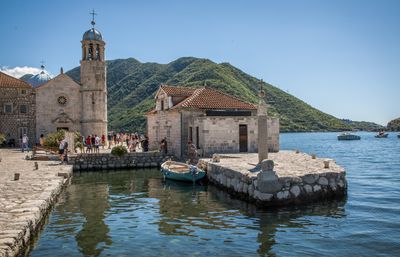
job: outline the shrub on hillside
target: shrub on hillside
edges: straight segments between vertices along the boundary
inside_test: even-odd
[[[126,147],[124,146],[119,145],[114,147],[113,147],[111,151],[111,154],[117,156],[121,157],[122,156],[126,154],[128,152]]]

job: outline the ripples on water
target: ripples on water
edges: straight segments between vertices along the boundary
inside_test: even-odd
[[[335,159],[338,163],[346,168],[349,187],[347,199],[298,207],[275,210],[261,210],[245,202],[231,198],[228,194],[212,186],[193,186],[172,182],[163,183],[159,171],[155,169],[77,174],[56,207],[30,256],[262,256],[266,255],[289,256],[400,256],[400,141],[393,133],[386,139],[375,139],[372,133],[359,133],[363,138],[359,141],[336,141],[336,133],[281,134],[281,149],[298,149],[305,152]]]

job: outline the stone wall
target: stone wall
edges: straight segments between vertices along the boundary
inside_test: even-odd
[[[0,86],[0,133],[3,133],[6,137],[7,140],[11,139],[15,140],[17,146],[21,146],[21,142],[20,138],[22,137],[23,133],[27,133],[29,140],[29,146],[32,147],[36,143],[35,136],[36,138],[35,132],[36,122],[35,117],[36,109],[35,92],[33,88],[5,87]],[[12,113],[5,113],[5,104],[12,104]],[[27,105],[27,113],[21,113],[20,109],[21,105]]]
[[[140,152],[136,153],[128,153],[120,157],[112,155],[108,153],[94,154],[80,154],[76,156],[70,156],[68,164],[73,165],[73,170],[76,171],[102,170],[113,169],[128,169],[137,168],[158,167],[165,161],[171,158],[171,159],[175,158],[173,156],[165,155],[158,152]]]
[[[239,125],[247,125],[248,148],[248,152],[258,152],[258,144],[257,140],[258,136],[258,116],[231,116],[226,117],[222,116],[202,116],[194,118],[193,128],[199,127],[200,147],[203,151],[203,156],[210,156],[214,153],[239,153]],[[268,148],[270,152],[275,152],[279,151],[279,121],[277,118],[268,119],[267,125],[268,137]]]
[[[181,155],[181,114],[178,112],[169,111],[171,112],[162,111],[158,111],[157,113],[151,115],[147,115],[147,134],[149,138],[149,150],[153,151],[158,150],[160,146],[160,142],[163,138],[167,138],[168,152],[172,153],[179,158]]]
[[[292,204],[306,203],[312,201],[344,196],[347,191],[347,184],[344,170],[340,172],[327,170],[326,172],[311,173],[306,173],[302,176],[278,176],[269,174],[265,172],[259,172],[253,176],[240,172],[233,167],[231,168],[225,167],[211,161],[207,161],[207,175],[211,183],[213,183],[225,189],[230,193],[244,200],[254,202],[260,206],[278,206]]]
[[[36,132],[38,139],[42,133],[46,136],[49,133],[55,132],[59,128],[68,128],[69,131],[81,131],[81,125],[80,121],[81,117],[81,101],[80,86],[68,76],[64,74],[61,74],[36,89],[36,96],[37,108],[36,119],[37,125]],[[59,101],[59,97],[65,97],[66,101],[65,103]]]

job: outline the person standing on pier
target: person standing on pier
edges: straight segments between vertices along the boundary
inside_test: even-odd
[[[28,143],[29,139],[25,133],[22,138],[22,147],[21,151],[24,152],[25,148],[26,148],[29,153]]]
[[[188,160],[189,164],[196,164],[197,162],[197,149],[195,145],[193,144],[191,140],[189,140],[188,143]]]

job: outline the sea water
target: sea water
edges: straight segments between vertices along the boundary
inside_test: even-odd
[[[340,200],[276,209],[261,209],[234,198],[214,186],[184,184],[170,181],[164,182],[158,169],[99,172],[75,174],[72,183],[61,196],[38,240],[34,244],[29,256],[252,256],[400,256],[400,139],[392,132],[388,138],[376,139],[373,133],[357,133],[363,138],[355,141],[338,141],[335,133],[288,133],[280,135],[281,149],[297,150],[322,157],[332,158],[345,169],[348,183],[348,196]]]

